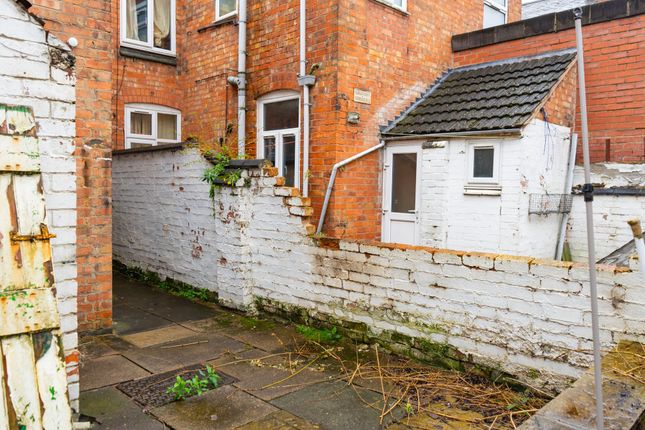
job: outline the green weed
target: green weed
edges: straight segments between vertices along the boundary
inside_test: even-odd
[[[178,375],[172,386],[168,387],[167,392],[168,394],[172,394],[176,401],[183,400],[189,397],[202,395],[205,392],[218,387],[221,377],[214,371],[212,367],[208,366],[206,368],[206,372],[201,371],[196,375],[189,379],[184,379]]]
[[[306,339],[317,342],[322,343],[335,343],[341,340],[342,336],[338,332],[336,327],[330,328],[332,329],[316,328],[302,325],[298,325],[296,328],[299,333],[303,335]]]

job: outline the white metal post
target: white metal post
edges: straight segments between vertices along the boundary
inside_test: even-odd
[[[593,220],[593,185],[591,184],[589,142],[584,62],[584,53],[582,29],[582,8],[576,8],[574,12],[575,16],[575,25],[578,59],[578,72],[582,133],[585,182],[583,189],[586,206],[588,253],[590,284],[594,362],[594,370],[596,413],[596,428],[600,430],[604,429],[602,375],[600,345],[596,269],[595,244]]]

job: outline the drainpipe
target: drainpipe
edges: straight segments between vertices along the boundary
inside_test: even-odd
[[[317,234],[320,234],[322,231],[329,203],[337,174],[338,169],[377,150],[381,149],[385,146],[385,142],[382,139],[379,144],[337,163],[333,166],[322,209],[317,229]]]
[[[306,54],[306,38],[307,34],[306,23],[306,0],[300,0],[300,21],[299,25],[300,33],[300,65],[298,79],[298,84],[303,88],[302,92],[303,108],[303,171],[302,192],[304,197],[308,197],[309,187],[309,169],[310,135],[310,87],[314,85],[315,81],[315,76],[306,74],[306,67],[307,63]]]
[[[239,158],[244,158],[246,150],[245,146],[246,140],[246,60],[247,38],[247,0],[238,0],[238,21],[239,25],[238,32],[238,75],[234,82],[238,88],[238,154]]]
[[[568,170],[565,183],[564,194],[569,195],[571,194],[573,185],[573,180],[577,150],[578,135],[574,133],[571,139],[570,150],[568,164]],[[569,212],[562,215],[560,226],[556,251],[555,260],[559,262],[562,258],[566,236],[566,231],[571,212]]]

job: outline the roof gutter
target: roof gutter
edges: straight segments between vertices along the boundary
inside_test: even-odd
[[[511,135],[520,135],[522,128],[514,128],[512,129],[486,130],[484,131],[468,131],[453,133],[448,132],[444,133],[418,134],[402,134],[398,135],[392,134],[389,135],[383,134],[381,138],[386,141],[392,142],[396,141],[421,139],[432,138],[449,138],[472,137],[480,137],[482,138]]]

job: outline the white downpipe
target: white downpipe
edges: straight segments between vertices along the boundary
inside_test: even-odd
[[[324,223],[329,203],[337,174],[338,169],[350,163],[371,153],[384,147],[386,142],[382,141],[377,145],[376,145],[337,163],[333,166],[322,209],[317,229],[317,234],[321,234]]]
[[[573,180],[577,151],[578,135],[574,133],[571,138],[570,150],[568,163],[568,169],[564,191],[565,196],[571,194],[573,185]],[[570,212],[563,214],[561,221],[555,258],[556,261],[560,261],[562,258],[564,248],[564,244],[566,240],[566,230],[570,216]]]
[[[303,104],[303,165],[302,172],[303,176],[302,187],[302,192],[304,197],[308,197],[309,191],[309,174],[310,130],[310,86],[304,83],[302,96]],[[300,0],[300,22],[299,26],[300,32],[300,61],[299,76],[303,78],[306,74],[306,66],[307,62],[306,55],[306,37],[307,33],[306,24],[306,0]]]
[[[246,147],[246,67],[247,33],[247,0],[239,0],[238,5],[238,20],[239,24],[238,35],[238,73],[237,82],[238,92],[238,156],[241,158],[245,157]]]
[[[632,229],[633,234],[636,248],[638,254],[640,271],[644,281],[645,281],[645,245],[643,233],[641,225],[639,219],[629,220],[628,222]]]

